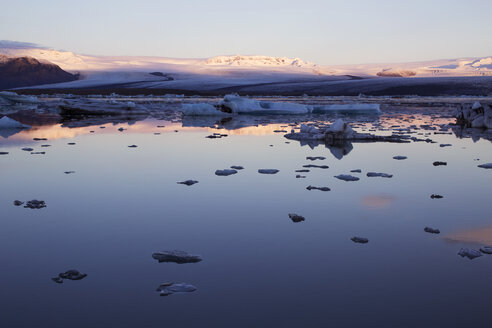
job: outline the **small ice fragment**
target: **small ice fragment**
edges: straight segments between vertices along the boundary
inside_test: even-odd
[[[71,142],[69,143],[66,144],[68,145],[74,145],[77,143]]]
[[[0,152],[0,155],[5,155],[9,154],[9,152]]]
[[[177,182],[177,184],[183,184],[189,186],[193,185],[194,184],[198,183],[198,181],[194,180],[184,180],[186,181]]]
[[[165,262],[171,262],[180,264],[187,263],[194,263],[202,261],[201,256],[197,255],[190,254],[184,251],[172,250],[173,251],[168,251],[156,252],[152,254],[152,257],[160,262],[158,263]]]
[[[345,181],[356,181],[360,180],[359,178],[351,175],[345,174],[341,174],[333,177]]]
[[[330,191],[331,189],[327,187],[317,187],[309,185],[306,189],[309,190],[315,190],[326,191]]]
[[[129,145],[128,148],[136,148],[139,146],[135,145]]]
[[[479,251],[472,249],[465,248],[461,248],[459,252],[457,253],[462,257],[466,257],[471,260],[472,259],[482,256],[482,253]]]
[[[295,172],[302,173],[310,172],[310,170],[308,169],[298,169],[300,170],[295,170]]]
[[[242,170],[245,168],[242,166],[231,166],[231,169],[238,170]]]
[[[478,165],[479,168],[492,169],[492,163],[486,163],[484,164]]]
[[[35,199],[33,200],[27,201],[26,206],[25,204],[24,208],[37,209],[39,209],[47,207],[47,206],[45,203],[45,201],[39,201]]]
[[[222,170],[217,170],[215,171],[215,175],[220,176],[227,176],[232,175],[238,173],[238,171],[233,169],[226,169]]]
[[[367,175],[367,177],[380,177],[387,178],[391,178],[394,176],[391,174],[383,173],[369,172],[365,175]]]
[[[288,215],[291,220],[296,223],[300,222],[305,221],[305,218],[303,216],[293,213],[289,213]]]
[[[263,174],[275,174],[279,172],[279,170],[277,169],[258,169],[258,173]]]
[[[313,157],[308,156],[308,157],[305,158],[308,160],[312,160],[310,161],[319,160],[325,160],[326,158],[321,156]]]
[[[80,280],[86,277],[88,275],[86,274],[81,273],[77,270],[72,270],[69,270],[64,273],[60,273],[58,277],[62,279],[76,280]]]
[[[355,169],[353,170],[349,171],[352,173],[361,173],[361,169]]]
[[[439,229],[435,229],[430,227],[425,227],[424,230],[426,232],[434,234],[439,234],[440,232],[440,230]]]
[[[447,162],[437,161],[433,162],[433,165],[436,166],[446,166],[447,164]]]
[[[303,167],[308,168],[316,168],[327,169],[330,167],[326,165],[322,165],[306,164],[308,165],[303,165]]]
[[[480,251],[483,253],[488,254],[492,254],[492,247],[488,246],[484,246],[480,248]]]
[[[393,159],[398,160],[404,160],[408,158],[405,156],[397,155],[399,156],[394,156]]]
[[[73,174],[76,172],[74,171],[66,171],[63,173],[68,174]]]
[[[183,283],[163,283],[158,287],[156,291],[160,293],[160,296],[166,296],[177,293],[183,293],[196,291],[198,289],[194,286],[189,284]]]
[[[12,203],[16,206],[20,206],[24,204],[24,202],[17,200],[16,200]]]
[[[30,152],[33,151],[33,148],[26,147],[21,149],[24,151]]]
[[[450,144],[442,144],[438,145],[442,148],[445,147],[449,147],[453,145]]]
[[[354,236],[354,237],[351,238],[352,241],[356,243],[364,243],[362,244],[368,243],[369,240],[367,238]]]
[[[306,176],[300,175],[296,175],[296,178],[306,178]]]
[[[433,194],[429,197],[432,199],[441,199],[444,197],[441,195],[437,194]]]
[[[43,155],[47,153],[43,151],[39,151],[41,152],[31,152],[31,154],[39,154]]]

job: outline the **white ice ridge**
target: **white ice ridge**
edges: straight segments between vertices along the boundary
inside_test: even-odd
[[[28,125],[23,124],[6,116],[5,116],[0,119],[0,129],[19,129],[30,128],[30,126]]]
[[[360,103],[344,104],[318,105],[311,105],[283,102],[273,102],[261,101],[235,95],[226,95],[223,100],[216,105],[208,104],[184,104],[181,111],[184,115],[197,116],[222,115],[233,114],[248,114],[257,115],[280,114],[284,115],[291,114],[305,114],[316,113],[339,112],[359,112],[379,114],[381,112],[379,104],[364,104]]]

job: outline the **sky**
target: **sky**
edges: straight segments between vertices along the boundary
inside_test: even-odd
[[[127,55],[196,58],[241,54],[294,57],[324,65],[368,63],[401,62],[467,57],[492,56],[492,0],[470,0],[466,1],[416,0],[411,1],[361,0],[330,1],[306,0],[301,1],[283,0],[242,1],[226,0],[193,1],[189,0],[142,0],[138,1],[116,0],[81,0],[77,1],[65,0],[0,0],[0,40],[30,42],[56,49],[67,50],[82,54],[101,55]]]

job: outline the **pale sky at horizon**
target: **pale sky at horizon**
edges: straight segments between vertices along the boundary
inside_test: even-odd
[[[402,2],[384,0],[362,1],[329,1],[307,0],[299,2],[271,0],[238,2],[221,0],[195,1],[142,0],[138,1],[86,0],[82,1],[30,0],[7,1],[0,0],[0,39],[34,43],[56,49],[63,49],[83,54],[100,55],[130,55],[199,58],[236,54],[298,57],[308,61],[326,65],[415,61],[450,58],[492,56],[492,21],[489,16],[492,11],[492,0],[472,0],[466,1],[418,0]]]

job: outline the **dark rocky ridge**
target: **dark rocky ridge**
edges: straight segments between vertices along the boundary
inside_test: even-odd
[[[9,57],[4,55],[0,55],[0,90],[46,84],[58,83],[74,81],[78,79],[78,75],[71,74],[63,70],[57,65],[47,62],[43,62],[31,57]]]

